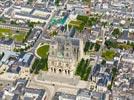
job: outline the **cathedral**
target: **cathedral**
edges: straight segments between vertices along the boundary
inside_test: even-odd
[[[48,59],[48,71],[53,73],[60,74],[64,76],[66,76],[73,77],[75,70],[77,65],[76,65],[78,60],[81,59],[81,54],[83,51],[83,47],[81,45],[82,41],[77,38],[74,38],[66,36],[57,36],[53,38],[50,44],[49,54]]]

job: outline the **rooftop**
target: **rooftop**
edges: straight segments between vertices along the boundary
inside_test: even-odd
[[[75,100],[76,96],[74,95],[61,92],[56,92],[53,98],[53,100],[59,100],[60,98],[63,99],[71,100]]]
[[[1,39],[0,42],[0,44],[7,45],[11,46],[13,44],[13,40],[11,39]]]

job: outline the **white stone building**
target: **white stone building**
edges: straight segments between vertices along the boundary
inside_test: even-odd
[[[0,40],[0,51],[13,51],[13,50],[15,46],[14,41],[12,40]]]
[[[72,38],[64,36],[56,36],[52,41],[50,45],[50,49],[48,59],[48,67],[49,72],[51,72],[64,75],[66,76],[73,77],[75,69],[76,69],[76,64],[79,58],[80,60],[81,56],[81,53],[83,49],[80,48],[82,48],[80,40],[76,38]]]

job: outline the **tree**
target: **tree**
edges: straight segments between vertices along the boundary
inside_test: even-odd
[[[117,38],[121,35],[121,33],[119,29],[117,28],[115,28],[112,33],[113,36]]]
[[[95,43],[95,51],[99,51],[100,47],[101,46],[97,43]]]
[[[130,46],[131,45],[134,49],[134,42],[131,42]]]
[[[84,2],[90,4],[91,2],[91,0],[81,0]]]
[[[126,44],[119,44],[118,47],[119,48],[122,50],[125,49],[126,50],[131,49],[131,46]]]
[[[58,6],[59,6],[60,0],[55,0],[55,5]]]
[[[113,50],[106,50],[106,51],[102,53],[102,57],[106,58],[104,59],[107,60],[111,60],[116,56],[116,52]]]
[[[82,79],[84,79],[84,75],[86,72],[87,68],[89,64],[88,58],[85,62],[85,63],[82,70],[81,69],[81,74],[80,75]]]
[[[90,17],[86,16],[78,15],[77,18],[77,20],[80,20],[84,22],[84,23],[88,23],[87,22],[89,18]]]
[[[90,17],[89,16],[88,21],[86,17],[85,21],[87,27],[91,27],[99,22],[100,22],[100,20],[98,16],[97,15]]]
[[[127,41],[127,45],[131,45],[130,41]]]
[[[106,60],[103,59],[101,63],[103,65],[107,64],[106,63]]]
[[[84,52],[86,55],[86,51],[87,53],[91,44],[90,41],[87,41],[84,48]]]
[[[40,22],[33,22],[27,21],[27,25],[31,28],[33,28],[35,24],[38,24]]]
[[[91,72],[91,66],[88,66],[87,70],[86,71],[86,75],[85,73],[84,79],[85,81],[88,80],[89,75]]]
[[[113,48],[117,48],[117,42],[114,40],[110,39],[105,41],[105,45],[106,45],[108,49]]]
[[[92,27],[93,25],[91,20],[88,20],[87,22],[87,26]]]
[[[102,26],[105,28],[108,23],[109,22],[101,22]]]
[[[3,51],[0,55],[0,61],[2,59],[5,54],[4,53]]]
[[[94,45],[95,44],[91,42],[90,49],[91,51],[93,49]]]
[[[115,67],[113,68],[112,69],[112,79],[111,86],[113,82],[114,81],[115,77],[116,76],[118,71],[116,67]]]
[[[11,21],[10,24],[17,25],[16,21]]]
[[[24,43],[27,39],[31,33],[32,31],[32,29],[31,29],[27,32],[27,36],[26,34],[25,38],[22,42]]]
[[[84,66],[85,60],[82,58],[80,62],[78,64],[75,74],[78,75],[80,74],[83,64]]]
[[[91,71],[91,66],[89,65],[90,63],[88,59],[87,60],[81,59],[80,64],[79,62],[75,73],[75,74],[79,76],[81,76],[79,77],[83,80],[87,80],[89,75]]]
[[[6,23],[6,22],[5,18],[0,18],[0,22],[5,23]]]
[[[38,67],[38,65],[39,59],[36,58],[31,68],[30,72],[33,73],[34,72],[36,67]]]
[[[40,59],[36,58],[33,64],[31,69],[30,70],[31,73],[35,72],[33,73],[38,74],[40,70],[42,70],[47,71],[48,69],[48,62],[47,64],[48,59],[46,58],[44,58]]]
[[[26,3],[30,4],[35,0],[28,0],[28,2]]]
[[[112,84],[111,84],[107,86],[108,90],[110,90],[111,92]]]
[[[115,66],[112,70],[112,76],[116,76],[118,71],[116,67]]]
[[[54,36],[58,34],[58,32],[54,31],[52,33],[53,37]]]

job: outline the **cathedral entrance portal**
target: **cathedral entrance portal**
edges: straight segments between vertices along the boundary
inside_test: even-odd
[[[61,71],[63,70],[59,69],[59,73],[63,72]]]

